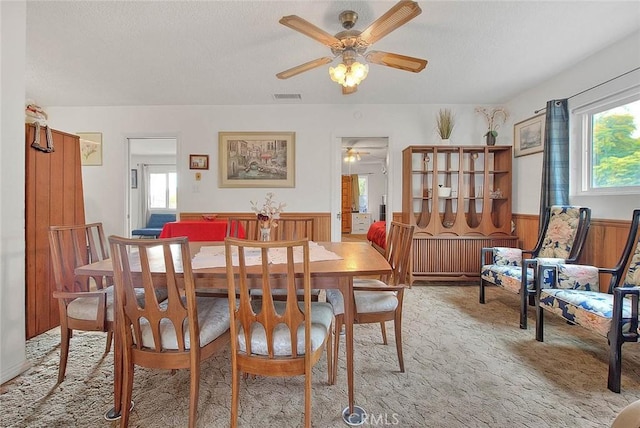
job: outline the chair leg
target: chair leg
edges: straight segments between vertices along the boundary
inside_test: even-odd
[[[540,342],[544,342],[544,311],[538,302],[536,302],[536,340]]]
[[[331,385],[333,384],[333,352],[332,348],[334,344],[333,339],[335,324],[335,320],[329,331],[329,335],[325,344],[326,348],[327,368],[328,380],[328,384]]]
[[[65,327],[61,326],[61,332],[60,355],[59,367],[58,380],[58,384],[62,383],[64,379],[65,375],[68,358],[70,339],[72,334],[72,330]]]
[[[200,362],[198,357],[198,361],[190,367],[190,381],[189,422],[189,428],[195,428],[197,419],[197,414],[199,391],[200,369]]]
[[[386,330],[386,326],[384,321],[380,323],[382,335],[383,344],[386,345],[388,344],[387,339]]]
[[[402,339],[401,326],[401,322],[402,316],[400,311],[396,311],[394,322],[394,329],[396,344],[398,359],[400,368],[400,372],[404,373],[405,371],[403,358]]]
[[[126,350],[123,354],[123,385],[122,398],[121,402],[126,403],[131,403],[134,373],[134,366],[129,353]],[[127,427],[131,408],[131,406],[126,404],[121,407],[120,427]]]
[[[608,389],[616,393],[620,393],[621,387],[621,350],[623,341],[619,334],[615,330],[615,324],[613,324],[609,339],[609,359],[608,382]]]
[[[106,342],[105,355],[109,353],[110,352],[113,339],[113,332],[112,330],[108,330],[107,333],[107,338]]]
[[[232,386],[231,414],[230,427],[235,428],[237,427],[238,411],[239,387],[239,375],[238,370],[235,366],[235,361],[231,363],[234,365],[232,368]]]
[[[521,301],[520,314],[520,329],[527,329],[527,320],[528,294],[526,286],[522,286],[520,292]]]
[[[481,277],[480,281],[479,290],[479,303],[484,304],[485,302],[485,283],[483,279]]]
[[[311,364],[306,362],[304,363],[310,365],[305,371],[305,410],[304,414],[305,426],[307,428],[311,428],[311,414],[312,384],[312,379]],[[309,358],[307,355],[305,358]]]
[[[344,314],[335,315],[334,343],[333,350],[333,362],[332,369],[333,367],[332,379],[331,384],[335,384],[337,377],[338,358],[338,354],[340,339],[340,333],[342,329],[344,317]]]

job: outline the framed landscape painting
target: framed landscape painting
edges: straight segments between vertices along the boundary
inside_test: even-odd
[[[514,125],[514,156],[516,157],[523,156],[535,153],[542,152],[544,148],[545,118],[545,112],[520,122]]]
[[[219,132],[219,187],[295,187],[295,132]]]

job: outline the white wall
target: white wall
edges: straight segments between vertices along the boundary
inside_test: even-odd
[[[517,97],[506,105],[512,115],[507,125],[512,129],[514,124],[534,115],[534,111],[545,107],[548,100],[566,98],[607,81],[640,66],[640,32],[637,32],[606,49],[596,53],[562,73]],[[514,191],[513,211],[517,213],[535,214],[539,213],[539,192],[541,180],[542,153],[515,158],[513,163],[514,173],[513,187]],[[571,195],[569,200],[573,204],[587,206],[592,209],[592,218],[630,220],[633,209],[640,207],[640,195],[582,197]],[[578,143],[572,134],[570,141],[572,156],[579,152]]]
[[[25,63],[26,25],[26,4],[22,1],[0,3],[0,89],[1,97],[0,120],[0,302],[0,383],[7,381],[26,369],[25,348],[25,275],[24,194],[25,137],[24,118],[25,86],[24,68]]]

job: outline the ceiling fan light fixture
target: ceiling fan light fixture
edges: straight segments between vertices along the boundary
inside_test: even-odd
[[[335,67],[329,67],[329,74],[332,80],[333,81],[345,87],[353,87],[359,85],[366,77],[368,73],[369,67],[367,64],[363,64],[355,61],[348,66],[343,63],[341,63]]]

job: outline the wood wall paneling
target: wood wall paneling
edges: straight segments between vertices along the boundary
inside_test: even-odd
[[[48,237],[48,229],[50,225],[58,225],[81,224],[85,223],[79,140],[77,136],[52,129],[54,152],[48,153],[42,152],[30,147],[34,137],[35,129],[33,125],[26,125],[25,134],[26,157],[25,200],[25,262],[26,274],[25,307],[26,337],[30,338],[59,325],[58,300],[53,298],[52,293],[55,288],[51,264]],[[46,146],[44,129],[40,129],[41,145]]]

